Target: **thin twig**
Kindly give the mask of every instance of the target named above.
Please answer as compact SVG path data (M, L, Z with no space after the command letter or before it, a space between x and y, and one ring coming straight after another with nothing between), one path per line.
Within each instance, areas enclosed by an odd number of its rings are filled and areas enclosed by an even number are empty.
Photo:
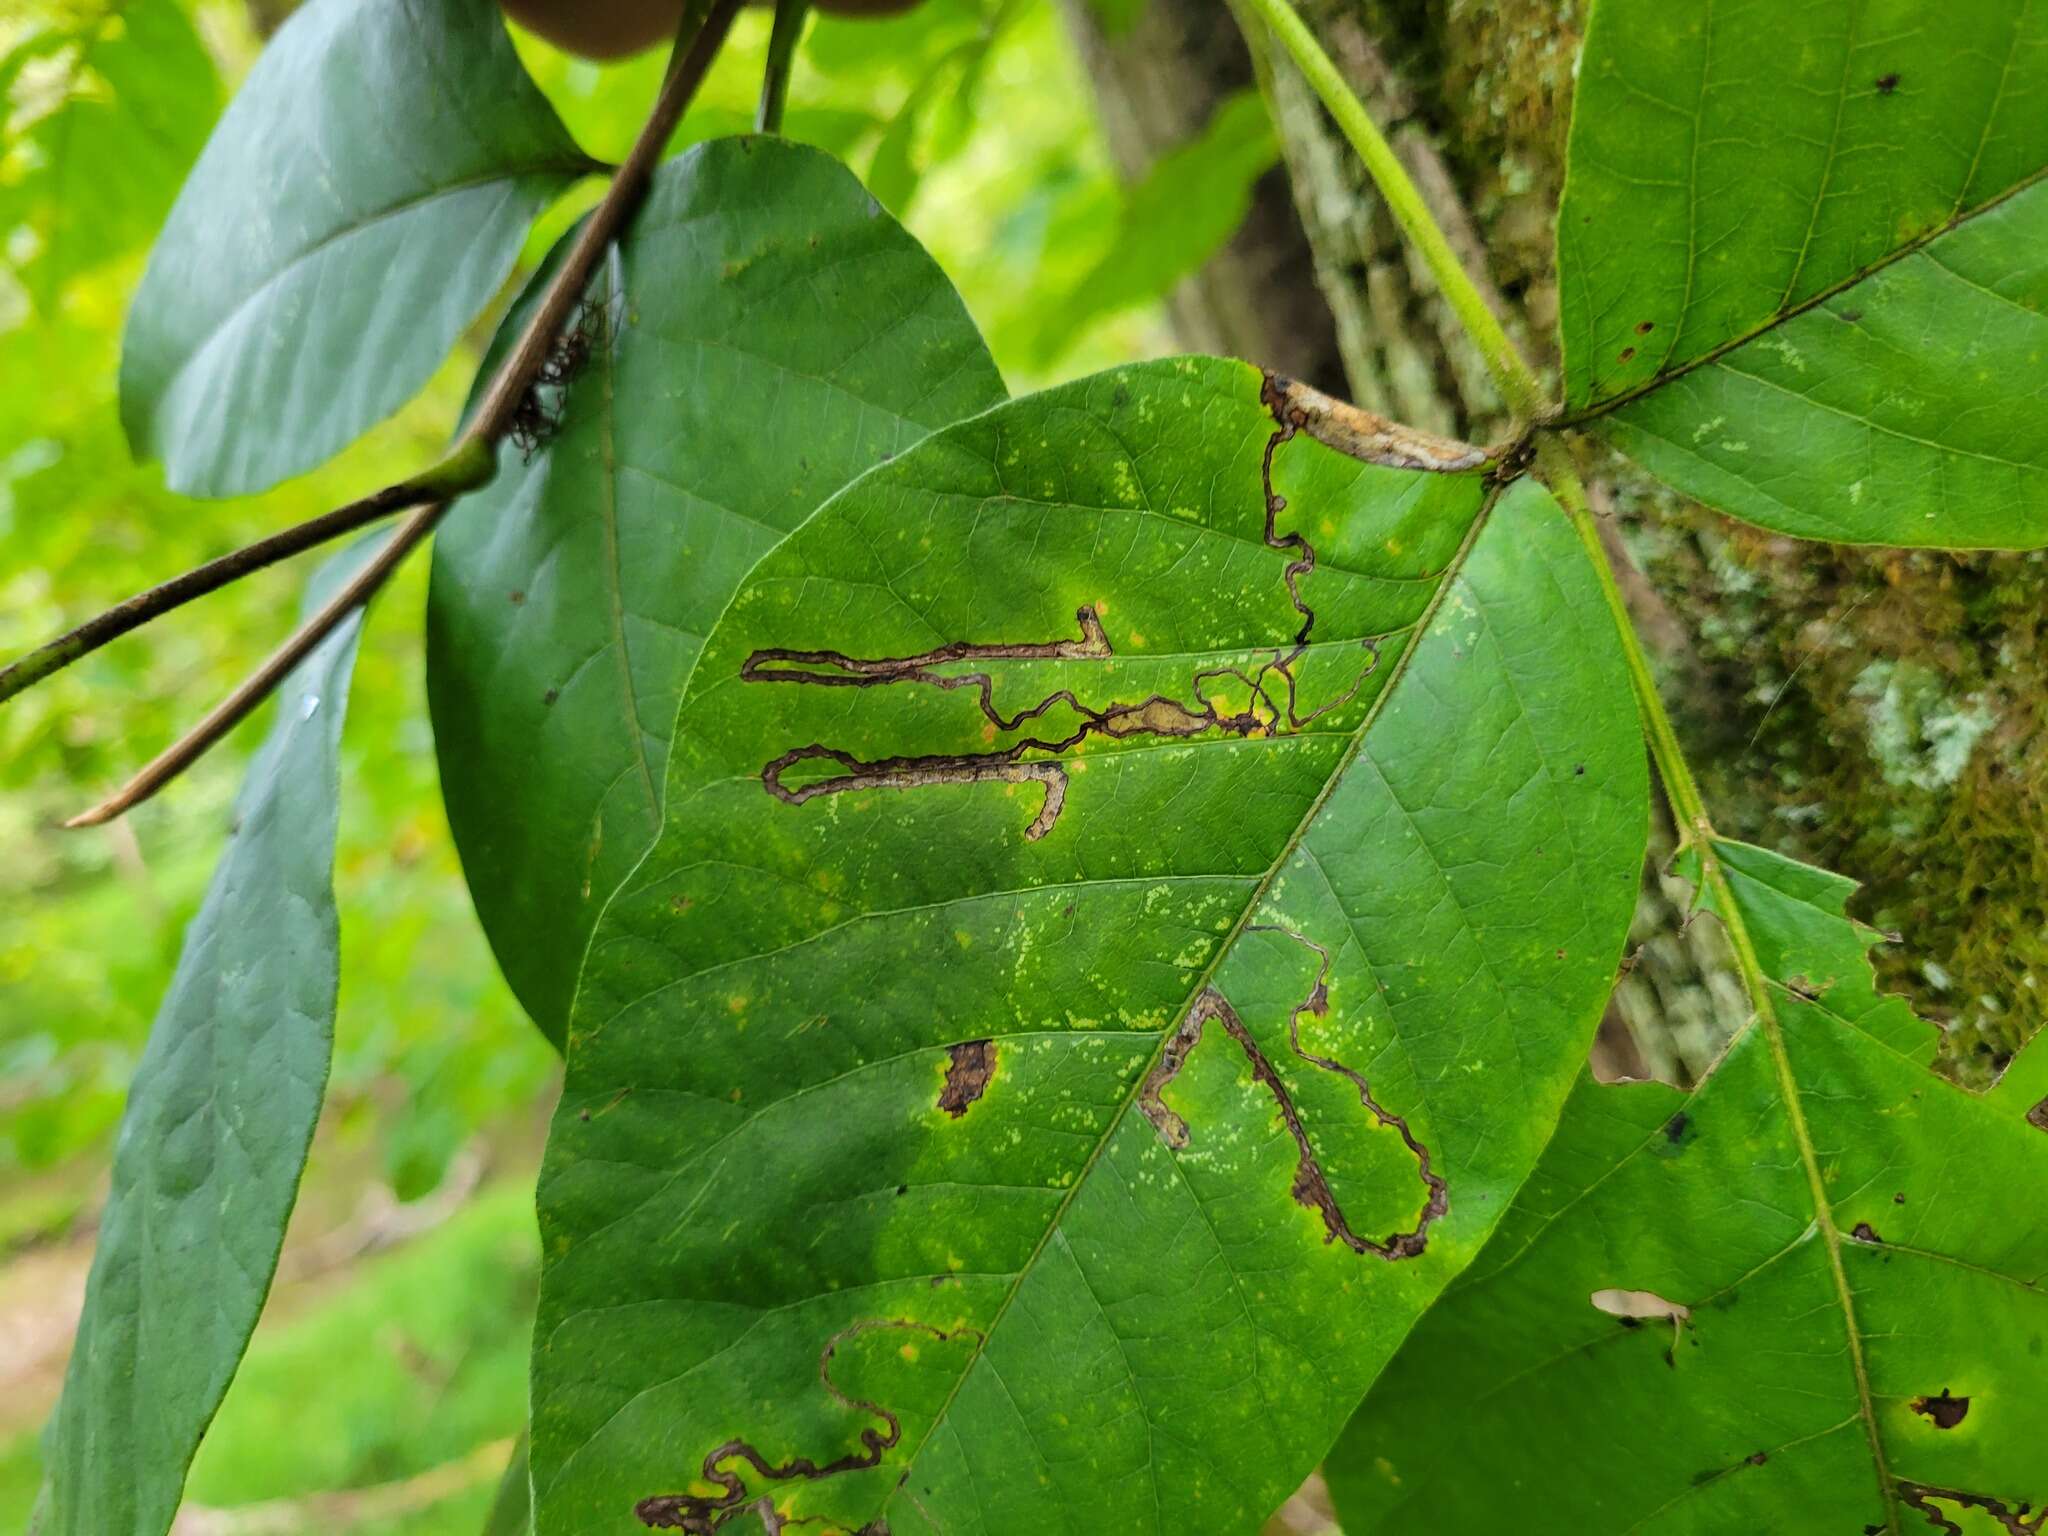
M780 134L796 48L809 8L808 0L775 0L775 8L755 126L757 133Z
M668 140L721 47L742 0L690 0L680 25L670 64L650 115L599 204L587 218L514 347L490 381L451 458L482 445L490 449L508 432L519 404L538 377L602 255L640 201ZM376 555L204 719L150 762L113 796L64 823L70 828L100 824L151 797L182 772L260 704L285 676L356 607L365 604L438 523L450 500L438 500L413 510Z
M479 443L471 452L452 454L424 474L398 483L228 553L136 595L65 633L0 671L0 703L143 624L252 573L364 527L391 514L485 484L495 474L495 456Z

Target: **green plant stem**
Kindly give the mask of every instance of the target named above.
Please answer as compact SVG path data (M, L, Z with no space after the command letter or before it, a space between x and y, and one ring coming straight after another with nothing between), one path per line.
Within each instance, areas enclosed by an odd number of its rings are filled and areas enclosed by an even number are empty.
M768 46L762 91L755 124L756 132L776 134L781 132L796 48L809 10L809 0L775 0L772 28Z
M663 83L648 117L597 207L587 217L518 339L488 383L475 410L444 465L480 451L494 459L498 441L508 432L519 404L536 380L605 250L638 205L669 138L726 37L742 0L690 0L682 17ZM331 600L305 622L219 705L108 798L64 823L68 828L101 824L153 796L253 711L305 656L356 608L367 603L403 561L433 530L453 498L438 498L414 509L394 530L388 543Z
M1893 1533L1898 1529L1896 1508L1851 1289L1824 1171L1804 1113L1802 1095L1763 966L1718 854L1715 830L1658 689L1567 446L1551 429L1534 432L1536 463L1574 527L1615 624L1650 748L1681 838L1699 858L1702 885L1724 928L1768 1049L1843 1313L1861 1417ZM1464 272L1432 215L1363 106L1286 0L1236 0L1258 14L1286 47L1353 144L1408 237L1417 245L1517 416L1540 423L1542 404L1536 378Z
M1523 422L1534 421L1548 407L1541 384L1473 282L1404 166L1340 71L1287 0L1233 0L1260 19L1293 60L1360 157L1401 230L1418 251L1468 336L1472 339L1510 410Z

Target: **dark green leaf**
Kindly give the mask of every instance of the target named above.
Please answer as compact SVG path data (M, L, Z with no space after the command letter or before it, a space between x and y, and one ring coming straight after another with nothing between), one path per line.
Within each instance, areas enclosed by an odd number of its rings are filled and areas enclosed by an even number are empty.
M489 0L311 0L281 28L219 123L159 237L129 319L120 373L123 421L136 452L162 458L172 487L189 494L226 495L257 490L323 461L415 393L508 274L532 217L590 166L523 71Z
M2027 0L1961 0L1934 8L1907 0L1832 0L1806 7L1717 8L1701 0L1598 0L1581 64L1559 238L1568 407L1599 414L1613 441L1675 487L1752 522L1809 538L1954 547L2048 544L2048 94L2048 12Z
M147 243L170 205L173 190L196 158L219 103L215 67L181 8L172 0L132 0L73 26L32 32L0 66L0 114L12 106L10 162L0 174L0 232L26 229L34 235L35 251L19 266L31 295L47 310L70 278ZM39 74L32 92L22 87Z
M677 720L663 837L605 913L584 970L540 1199L545 1265L536 1350L533 1461L539 1530L549 1536L661 1521L753 1524L764 1505L831 1531L1245 1531L1293 1489L1427 1301L1473 1253L1538 1155L1606 994L1634 893L1644 827L1644 759L1611 626L1569 526L1541 488L1520 482L1490 507L1483 477L1368 466L1277 425L1254 368L1187 358L1111 372L956 424L852 484L759 564L706 644Z
M1325 1468L1347 1531L1699 1532L1833 1533L2036 1529L2017 1515L2048 1500L2048 1224L2048 1053L2037 1046L1989 1097L1976 1097L1926 1071L1935 1035L1899 998L1877 994L1864 950L1875 936L1842 916L1851 883L1746 844L1716 845L1767 977L1775 1022L1753 1022L1697 1091L1581 1079L1550 1149L1486 1252L1409 1338ZM1634 1320L1609 1314L1635 1292ZM1653 1297L1685 1310L1654 1317Z
M529 1536L532 1526L528 1436L523 1430L516 1442L485 1521L483 1536Z
M527 463L508 445L499 480L453 513L438 538L429 614L429 689L448 812L481 919L513 989L550 1037L560 1041L585 941L602 905L654 837L675 707L701 641L748 569L775 540L850 479L934 429L1003 399L1002 381L944 274L840 165L812 149L750 137L705 144L663 167L626 240L598 275L582 323L588 358L561 401L561 430Z
M331 886L338 788L337 755L360 614L337 628L278 690L278 716L238 799L230 842L195 919L130 1091L77 1335L46 1450L50 1486L44 1536L163 1536L176 1512L187 1467L238 1365L264 1303L322 1101L332 1049L339 933ZM359 551L332 563L316 587L325 587Z

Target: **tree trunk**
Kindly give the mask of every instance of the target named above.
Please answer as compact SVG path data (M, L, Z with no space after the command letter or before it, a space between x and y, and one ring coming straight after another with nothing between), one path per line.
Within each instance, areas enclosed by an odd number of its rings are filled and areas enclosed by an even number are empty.
M2048 735L2048 587L2041 555L1955 555L1825 546L1768 535L1697 507L1590 445L1585 458L1637 621L1720 829L1866 881L1851 911L1902 938L1874 955L1883 981L1944 1027L1943 1065L1968 1082L1986 1082L2041 1021L2048 984ZM1080 3L1074 20L1118 155L1133 173L1197 129L1219 99L1257 71L1280 129L1293 208L1266 187L1240 236L1170 306L1183 342L1328 379L1330 353L1357 403L1423 427L1485 442L1500 426L1500 401L1338 133L1285 58L1253 57L1210 0L1147 0L1136 28L1116 38ZM1557 293L1552 232L1584 0L1305 0L1302 14L1368 104L1475 273L1491 273L1497 307L1536 362L1553 370ZM1610 1052L1684 1081L1702 1070L1745 1009L1706 924L1681 924L1682 891L1651 874L1638 912L1637 956L1609 1018Z

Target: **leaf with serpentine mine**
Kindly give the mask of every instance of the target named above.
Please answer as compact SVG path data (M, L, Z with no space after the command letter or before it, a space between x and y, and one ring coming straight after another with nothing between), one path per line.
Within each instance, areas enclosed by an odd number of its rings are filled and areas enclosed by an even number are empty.
M540 1187L545 1262L532 1392L535 1508L542 1536L645 1526L706 1531L1221 1532L1254 1526L1310 1468L1419 1313L1476 1250L1536 1160L1604 1002L1632 906L1645 830L1645 760L1613 629L1571 528L1538 485L1497 486L1471 449L1395 433L1242 364L1186 358L1123 369L1003 406L938 433L849 486L762 560L706 643L677 718L661 839L600 920L571 1019L568 1075ZM1368 465L1317 433L1409 466Z

